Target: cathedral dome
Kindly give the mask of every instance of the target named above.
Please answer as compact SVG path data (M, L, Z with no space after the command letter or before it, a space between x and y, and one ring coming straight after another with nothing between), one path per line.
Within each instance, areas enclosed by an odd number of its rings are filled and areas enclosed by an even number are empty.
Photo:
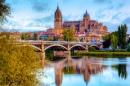
M88 20L89 21L90 20L90 16L87 11L86 12L83 17L84 20Z
M86 14L85 12L84 17L89 16L88 12L86 10Z

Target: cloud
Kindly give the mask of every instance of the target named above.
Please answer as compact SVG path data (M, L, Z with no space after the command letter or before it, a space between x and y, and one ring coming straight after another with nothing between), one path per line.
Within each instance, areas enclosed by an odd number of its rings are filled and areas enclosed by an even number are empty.
M28 27L43 27L43 25L44 24L35 22L31 22L27 25L25 26Z
M42 12L46 10L49 10L49 5L46 1L45 3L45 0L30 0L32 3L32 9L37 12Z
M128 17L121 22L124 23L128 25L130 25L130 17Z
M121 0L93 0L94 3L98 5L102 4L103 6L104 4L104 8L100 10L103 10L101 11L108 10L113 10L111 9L115 10L118 10L122 8L124 5L125 7L125 3L127 3Z
M122 16L120 15L121 13L121 12L116 13L115 15L113 15L112 19L120 20L118 19Z
M123 7L125 4L125 2L119 2L115 7L115 9L119 9Z
M82 20L83 16L81 15L74 15L68 14L70 15L63 15L63 20L66 21L75 21Z
M127 30L127 34L128 32L130 35L130 16L126 18L122 21L122 24L126 24L128 28Z
M54 14L52 14L45 17L42 17L29 20L32 21L25 26L27 27L41 27L48 28L53 27L54 19Z
M99 6L100 5L104 6L99 9L95 11L97 12L92 13L94 14L94 17L92 18L96 18L95 19L100 21L103 22L107 22L111 21L113 23L121 23L121 22L124 17L125 15L126 17L126 13L122 12L121 11L120 9L127 3L121 0L113 0L115 1L109 0L92 0L95 2L97 2L95 3Z
M95 11L95 16L100 19L106 16L104 12L100 10L99 9L96 13Z
M123 24L126 23L128 28L127 30L127 34L128 32L130 35L130 17L126 18L122 23L117 23L117 24L109 22L104 22L103 24L108 27L108 31L110 32L117 31L118 30L118 26L122 24L123 22Z
M51 14L47 16L42 18L38 18L34 19L34 21L39 22L45 22L46 23L54 21L54 14Z
M123 22L121 21L123 20L125 20L123 19L129 15L126 13L120 12L116 12L118 13L114 13L111 18L112 22L119 23Z

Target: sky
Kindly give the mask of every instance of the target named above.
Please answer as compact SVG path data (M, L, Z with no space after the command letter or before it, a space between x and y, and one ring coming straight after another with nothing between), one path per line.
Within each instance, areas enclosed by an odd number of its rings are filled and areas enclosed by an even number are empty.
M44 31L49 28L54 28L54 13L56 10L58 5L62 13L63 18L63 22L66 21L73 21L82 20L83 18L84 13L85 13L87 9L88 14L89 13L91 20L95 20L102 23L108 27L108 31L111 32L117 30L119 25L126 23L128 27L128 32L126 33L130 33L130 0L6 0L6 3L10 4L11 8L11 17L8 17L8 22L5 22L4 24L5 28L15 29L21 32L28 31Z

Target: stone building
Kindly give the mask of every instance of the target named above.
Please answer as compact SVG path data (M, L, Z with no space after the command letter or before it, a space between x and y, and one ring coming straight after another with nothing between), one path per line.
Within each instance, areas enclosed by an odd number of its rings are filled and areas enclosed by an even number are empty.
M59 8L58 5L57 7L54 18L54 28L55 34L61 34L62 32L65 28L68 29L75 29L77 35L76 36L80 39L82 38L84 42L85 41L93 41L91 40L99 41L101 40L101 36L104 35L108 34L108 29L105 25L104 27L103 24L98 22L99 21L91 20L90 16L87 11L85 13L83 17L83 20L77 21L64 21L63 23L62 18L62 13ZM82 37L81 37L77 34L79 34L82 33L85 35Z

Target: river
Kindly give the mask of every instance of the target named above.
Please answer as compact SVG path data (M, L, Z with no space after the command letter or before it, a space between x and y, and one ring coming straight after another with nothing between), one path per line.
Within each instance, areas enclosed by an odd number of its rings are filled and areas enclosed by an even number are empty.
M108 57L110 58L95 57L91 57L85 56L83 57L70 57L66 58L58 57L61 58L57 60L57 59L47 62L46 66L44 70L46 77L41 76L40 79L41 82L44 83L45 86L130 86L130 57L114 58ZM57 56L56 58L58 58Z

